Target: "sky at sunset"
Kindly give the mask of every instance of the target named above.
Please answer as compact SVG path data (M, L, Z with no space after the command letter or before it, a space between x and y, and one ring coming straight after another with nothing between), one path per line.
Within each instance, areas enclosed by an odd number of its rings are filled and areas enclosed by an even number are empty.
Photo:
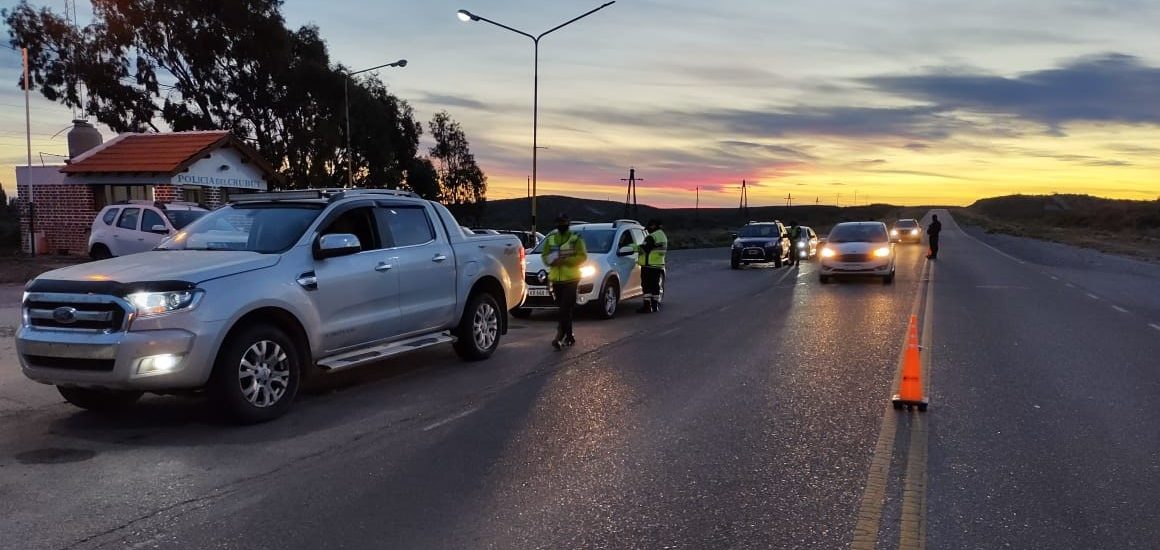
M698 185L703 206L736 206L741 179L751 182L750 204L811 203L889 202L899 204L967 204L980 197L1017 193L1087 193L1118 198L1157 199L1160 192L1160 0L618 0L614 5L542 39L540 60L539 193L622 200L629 166L638 169L640 201L660 206L692 206ZM283 11L289 25L318 24L335 60L357 70L406 57L408 66L378 73L395 94L409 101L422 121L444 108L461 123L489 180L491 199L523 197L531 170L532 41L484 22L460 22L454 14L460 7L535 35L601 4L599 0L286 0ZM13 191L13 165L24 162L24 119L19 52L0 47L0 182ZM33 161L40 163L40 152L61 154L70 111L33 94ZM36 3L63 7L63 0Z

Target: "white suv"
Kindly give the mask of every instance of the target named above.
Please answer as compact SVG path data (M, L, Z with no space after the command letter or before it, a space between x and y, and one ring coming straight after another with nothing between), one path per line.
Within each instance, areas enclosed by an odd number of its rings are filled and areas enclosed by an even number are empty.
M584 240L589 260L579 269L582 277L578 290L577 305L590 305L601 318L608 319L614 317L621 301L643 295L640 268L637 264L638 256L633 246L643 243L646 235L644 227L634 220L619 220L609 223L572 223L571 230L576 233ZM543 238L527 257L526 268L527 298L522 307L511 312L518 317L527 317L534 310L556 309L548 284L548 271L541 258L541 250L547 238Z
M193 221L206 214L208 210L192 203L177 202L171 203L157 203L149 201L128 201L104 207L92 223L89 241L90 257L97 260L148 251L156 247L166 238L174 234Z

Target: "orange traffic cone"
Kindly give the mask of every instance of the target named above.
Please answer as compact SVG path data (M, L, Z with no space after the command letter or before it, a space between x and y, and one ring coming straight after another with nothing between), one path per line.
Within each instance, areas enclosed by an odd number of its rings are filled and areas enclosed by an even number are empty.
M924 398L921 377L921 364L918 334L917 315L912 315L909 322L906 348L903 359L902 378L899 393L893 396L892 401L893 408L897 409L908 408L915 406L921 411L926 411L929 402Z

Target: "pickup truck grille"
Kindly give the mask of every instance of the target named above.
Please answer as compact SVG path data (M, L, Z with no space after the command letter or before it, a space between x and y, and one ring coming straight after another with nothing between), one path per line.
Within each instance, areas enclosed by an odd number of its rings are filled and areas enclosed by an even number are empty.
M540 281L538 273L526 273L525 280L526 285L539 286L544 286L548 285L547 279L545 276L545 281Z
M25 361L32 366L43 368L51 368L69 370L100 371L113 371L115 367L115 359L99 359L77 358L54 357L33 355L24 355Z
M128 313L126 307L122 306L116 298L109 296L88 295L42 294L32 293L24 304L24 312L30 325L37 328L53 330L86 330L100 332L116 332L124 329Z

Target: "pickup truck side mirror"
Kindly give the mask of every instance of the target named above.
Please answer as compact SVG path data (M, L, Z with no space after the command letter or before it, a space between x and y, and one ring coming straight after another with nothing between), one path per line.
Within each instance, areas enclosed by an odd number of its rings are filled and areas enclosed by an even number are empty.
M355 254L362 250L361 243L355 235L343 233L322 235L318 240L314 250L314 257L317 259L323 259Z
M618 249L617 256L629 256L636 253L636 250L631 246L623 246Z
M169 233L168 228L162 224L154 225L149 229L149 232L164 235Z
M738 233L730 233L732 239L737 239L738 237Z

